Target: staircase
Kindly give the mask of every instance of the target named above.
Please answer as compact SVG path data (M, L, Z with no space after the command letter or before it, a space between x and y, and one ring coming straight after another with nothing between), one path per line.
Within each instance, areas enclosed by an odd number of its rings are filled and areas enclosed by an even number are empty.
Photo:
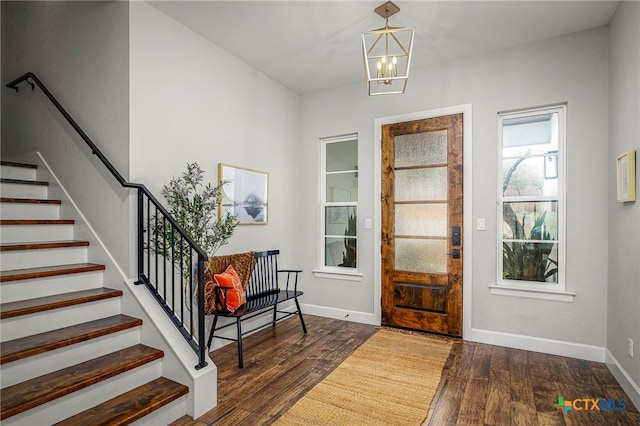
M121 313L122 291L103 286L104 265L88 262L88 242L74 240L74 220L60 219L61 200L48 200L48 183L36 180L37 166L0 161L0 333L0 379L1 387L0 419L3 425L17 424L24 425L121 425L135 422L157 425L168 424L185 413L187 387L161 376L163 352L140 343L141 320Z

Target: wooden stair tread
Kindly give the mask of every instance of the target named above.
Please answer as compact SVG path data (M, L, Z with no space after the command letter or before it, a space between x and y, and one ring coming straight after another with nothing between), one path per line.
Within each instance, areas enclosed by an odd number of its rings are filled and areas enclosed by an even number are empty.
M0 420L2 420L107 379L163 357L163 352L159 350L138 344L79 364L37 377L33 379L2 389L2 398L0 402Z
M34 169L37 169L38 167L37 165L24 163L19 162L5 161L0 161L0 165L7 166L18 167Z
M55 426L82 426L86 425L99 426L116 426L127 425L137 420L188 393L188 387L163 377L152 381L78 414L55 424Z
M84 290L25 300L0 304L0 319L10 318L70 306L122 296L122 291L103 287L92 289Z
M18 179L4 178L0 178L0 183L22 184L30 185L43 186L48 186L49 182L45 181L29 180Z
M4 342L0 347L0 364L3 364L64 347L127 329L142 325L142 320L125 315L120 314L116 315L33 335Z
M105 266L100 264L86 263L81 263L77 264L72 264L49 266L44 267L30 268L0 271L0 282L4 282L54 276L88 272L105 270Z
M16 203L39 204L53 204L60 205L62 200L50 199L43 199L23 198L1 197L0 202L5 203Z
M73 224L76 222L72 219L8 219L6 220L0 220L0 225L64 225Z
M46 249L89 246L89 241L73 240L67 240L65 241L54 241L32 242L23 242L5 243L0 245L0 252L9 251L29 250Z

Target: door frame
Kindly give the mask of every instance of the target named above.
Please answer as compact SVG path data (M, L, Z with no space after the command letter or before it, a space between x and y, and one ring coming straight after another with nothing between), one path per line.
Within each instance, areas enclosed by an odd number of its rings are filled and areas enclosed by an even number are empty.
M472 237L474 230L473 226L472 193L472 103L386 117L376 118L374 122L374 192L374 231L374 317L377 323L381 325L381 305L382 283L381 258L381 227L381 134L381 129L383 125L424 119L461 113L463 114L463 230L463 247L468 247L465 251L463 263L463 340L471 337L472 268Z

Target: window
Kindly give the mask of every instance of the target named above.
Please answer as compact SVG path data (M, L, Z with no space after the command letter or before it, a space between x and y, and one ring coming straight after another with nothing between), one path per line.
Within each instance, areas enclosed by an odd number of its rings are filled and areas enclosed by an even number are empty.
M321 139L321 228L322 240L320 246L320 269L325 272L354 273L357 267L357 221L358 199L358 144L357 135L351 134L346 136Z
M566 106L557 106L498 114L498 134L500 154L500 164L498 199L498 286L542 292L565 292L564 237L565 233L564 176L565 119Z

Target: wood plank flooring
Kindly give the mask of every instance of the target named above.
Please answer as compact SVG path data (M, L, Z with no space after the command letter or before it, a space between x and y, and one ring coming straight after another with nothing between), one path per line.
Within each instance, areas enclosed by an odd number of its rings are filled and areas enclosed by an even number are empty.
M431 426L454 425L640 425L640 414L604 364L574 359L463 341L456 339L437 392L431 405L427 422ZM268 425L285 412L301 397L334 369L356 349L377 331L374 326L304 315L309 334L303 335L298 318L292 318L278 324L276 328L264 330L244 339L245 369L237 369L236 344L230 344L209 354L218 367L218 406L195 420L186 416L174 422L173 426L238 425ZM608 411L572 410L565 414L555 407L560 395L567 401L586 398L625 399L627 409L622 411Z

